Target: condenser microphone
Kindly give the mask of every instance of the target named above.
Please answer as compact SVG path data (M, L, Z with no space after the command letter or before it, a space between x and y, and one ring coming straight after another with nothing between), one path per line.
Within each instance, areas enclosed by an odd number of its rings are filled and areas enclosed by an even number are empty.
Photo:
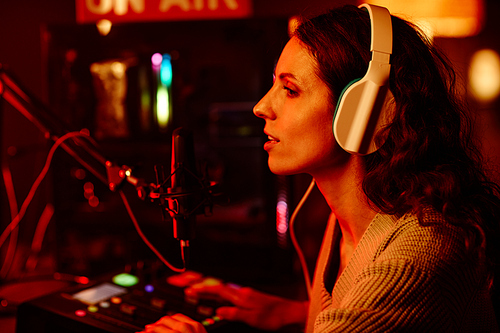
M185 246L189 246L189 240L193 238L196 219L195 211L199 203L199 195L197 195L202 184L200 184L195 160L193 136L192 132L184 128L177 128L172 135L171 181L171 185L168 189L169 196L168 200L169 204L169 213L173 222L173 234L175 238L181 241Z

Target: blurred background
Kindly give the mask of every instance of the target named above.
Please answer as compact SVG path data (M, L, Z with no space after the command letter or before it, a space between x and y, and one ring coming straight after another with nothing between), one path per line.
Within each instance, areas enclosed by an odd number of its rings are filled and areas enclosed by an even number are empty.
M155 183L155 166L162 165L170 171L171 135L176 127L193 129L196 159L207 168L207 178L218 183L229 201L213 207L212 216L198 215L189 268L225 279L297 298L305 297L300 268L290 242L288 225L290 216L310 181L307 176L277 177L267 170L267 155L263 149L263 122L252 114L252 108L271 86L273 67L288 38L288 30L297 15L310 15L344 4L359 5L359 1L289 0L81 0L67 1L3 0L0 4L0 62L4 71L19 84L22 90L48 107L42 111L52 115L69 131L86 129L98 143L100 153L111 161L132 167L134 176ZM59 148L55 153L48 173L35 194L22 220L0 246L0 284L62 273L93 278L141 262L155 261L155 256L139 237L118 194ZM475 128L492 177L498 182L497 168L500 162L500 108L498 95L500 90L500 19L500 3L496 0L382 0L369 2L388 6L392 13L416 22L446 54L456 67L460 92L469 103L476 120ZM0 228L3 233L17 213L44 165L53 141L6 100L0 98L1 133ZM133 186L123 183L123 189L144 233L166 258L179 265L178 242L172 237L172 222L163 218L160 205L139 199ZM329 210L316 189L298 216L296 230L312 271Z

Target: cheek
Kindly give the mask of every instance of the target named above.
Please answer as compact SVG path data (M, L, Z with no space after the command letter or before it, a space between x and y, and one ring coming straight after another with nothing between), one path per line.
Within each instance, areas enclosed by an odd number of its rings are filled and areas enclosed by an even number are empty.
M329 161L333 159L338 149L341 149L336 142L333 133L329 128L330 127L308 127L309 131L303 131L301 136L297 137L295 141L295 146L293 149L297 158L298 162L304 166L311 167L329 164Z
M332 126L333 115L329 114L329 110L325 111L316 113L313 117L310 117L304 125L304 129L308 130L303 132L307 135L315 139L314 141L325 143L330 143L335 142Z
M289 114L293 114L294 116L281 123L283 133L287 133L287 140L284 140L284 143L293 145L287 148L295 150L299 155L308 155L314 151L317 155L318 150L329 148L330 152L335 140L332 128L332 120L333 116L328 108L320 107L314 108L303 106L302 108L296 107L295 112L289 112ZM298 113L296 110L302 111Z
M333 130L331 125L333 116L332 116L326 114L322 117L318 115L318 119L309 125L309 129L304 135L303 141L305 144L302 148L311 159L311 163L318 163L325 164L332 160L336 160L339 155L343 155L344 151L338 144L334 136Z
M300 134L305 134L333 136L332 126L333 120L333 110L324 106L324 103L318 103L314 101L310 102L294 104L292 103L285 103L283 110L285 115L289 115L286 120L286 128L295 130Z
M333 135L328 132L321 132L317 131L307 140L305 145L302 147L303 155L307 157L311 160L311 163L317 163L321 161L327 160L334 155L337 145Z

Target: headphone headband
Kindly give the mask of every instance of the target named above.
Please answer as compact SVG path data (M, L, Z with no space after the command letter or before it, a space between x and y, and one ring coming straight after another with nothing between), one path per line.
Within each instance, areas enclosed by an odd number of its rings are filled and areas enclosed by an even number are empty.
M368 4L360 4L359 8L365 8L368 12L370 16L371 30L371 42L370 51L373 52L375 51L387 54L392 54L392 26L391 17L389 12L386 8Z

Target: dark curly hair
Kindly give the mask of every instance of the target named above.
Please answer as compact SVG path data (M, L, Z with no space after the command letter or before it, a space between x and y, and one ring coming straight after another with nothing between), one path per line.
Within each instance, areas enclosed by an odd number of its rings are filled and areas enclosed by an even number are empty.
M498 236L500 210L499 189L497 185L489 181L482 167L481 156L472 136L472 123L466 105L455 91L456 81L455 73L445 56L433 46L417 28L405 20L393 16L393 52L391 59L390 88L394 96L395 106L395 117L379 136L388 138L378 151L364 157L366 173L363 183L363 189L368 199L384 213L402 215L408 212L416 212L421 224L423 210L430 205L444 216L446 222L459 226L465 231L467 247L474 258L482 260L486 263L492 276L497 255L494 238ZM303 42L317 61L317 74L330 88L332 109L336 104L338 97L345 86L354 79L365 76L370 58L370 19L367 11L348 5L304 21L294 32L294 36Z

